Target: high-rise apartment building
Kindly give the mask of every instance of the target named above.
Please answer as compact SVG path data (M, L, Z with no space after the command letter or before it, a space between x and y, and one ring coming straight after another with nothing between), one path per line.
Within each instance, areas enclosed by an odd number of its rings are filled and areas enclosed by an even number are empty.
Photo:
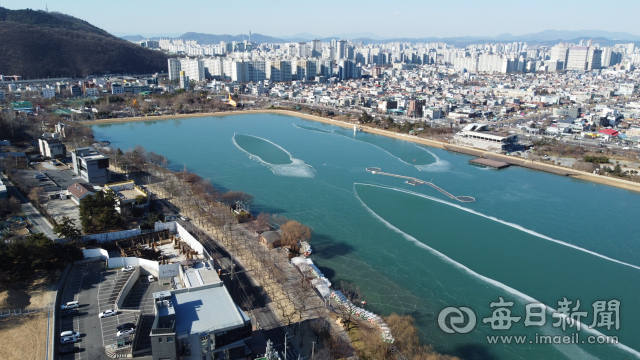
M587 57L589 53L589 47L583 46L574 46L569 48L567 60L567 64L565 68L568 70L587 70Z
M169 80L175 80L179 77L181 69L181 64L179 59L175 58L169 58L168 61L168 70Z
M347 44L346 40L340 39L337 43L336 60L340 60L346 58L347 56Z
M180 71L180 77L179 75L180 81L180 87L181 89L190 90L190 80L188 74L187 76L185 71Z
M562 69L566 68L568 58L569 46L565 44L561 43L551 48L550 57L550 61L555 61L559 64L558 65L562 64Z
M312 47L311 56L317 58L321 56L322 54L322 45L320 40L316 39L315 38L312 42Z
M601 67L601 62L602 50L594 47L589 47L588 53L587 56L587 63L586 70L593 70L600 69Z

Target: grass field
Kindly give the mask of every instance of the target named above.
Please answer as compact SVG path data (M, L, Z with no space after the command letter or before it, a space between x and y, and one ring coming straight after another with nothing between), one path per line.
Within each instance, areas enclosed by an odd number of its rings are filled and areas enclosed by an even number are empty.
M40 360L45 358L46 353L47 317L47 312L42 312L28 315L11 316L6 318L0 319L0 347L0 359Z

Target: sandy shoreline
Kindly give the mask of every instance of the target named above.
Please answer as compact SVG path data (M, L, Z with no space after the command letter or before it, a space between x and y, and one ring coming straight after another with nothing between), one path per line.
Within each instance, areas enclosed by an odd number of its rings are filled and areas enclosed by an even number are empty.
M363 127L364 132L400 139L420 144L456 152L456 148L467 149L478 153L482 156L488 156L494 158L499 158L514 165L525 167L536 170L550 172L555 174L562 173L570 174L571 177L583 180L633 191L640 192L640 183L637 183L622 179L613 178L571 169L555 165L538 162L514 161L514 157L476 149L447 144L440 142L421 138L405 134L396 133L386 130ZM312 115L283 110L243 110L245 111L222 112L187 114L154 116L150 117L139 117L90 121L80 122L85 125L92 125L146 121L170 120L175 119L184 119L198 117L208 117L249 114L268 113L287 115L339 126L347 128L351 128L355 125L341 121L324 118Z

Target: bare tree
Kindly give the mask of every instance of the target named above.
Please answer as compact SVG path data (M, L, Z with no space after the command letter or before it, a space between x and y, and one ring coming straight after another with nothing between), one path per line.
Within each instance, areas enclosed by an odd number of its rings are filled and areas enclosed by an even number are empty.
M295 253L297 253L299 249L299 242L309 240L312 233L312 229L294 220L291 220L279 227L282 232L281 244L288 247Z

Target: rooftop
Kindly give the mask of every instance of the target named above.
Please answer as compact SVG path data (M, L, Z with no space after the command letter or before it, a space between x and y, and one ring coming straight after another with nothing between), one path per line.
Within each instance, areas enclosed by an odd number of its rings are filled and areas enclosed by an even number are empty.
M171 304L176 315L176 334L202 334L218 330L235 328L241 326L251 321L249 317L236 306L222 282L214 284L196 287L197 288L175 290L171 292Z

